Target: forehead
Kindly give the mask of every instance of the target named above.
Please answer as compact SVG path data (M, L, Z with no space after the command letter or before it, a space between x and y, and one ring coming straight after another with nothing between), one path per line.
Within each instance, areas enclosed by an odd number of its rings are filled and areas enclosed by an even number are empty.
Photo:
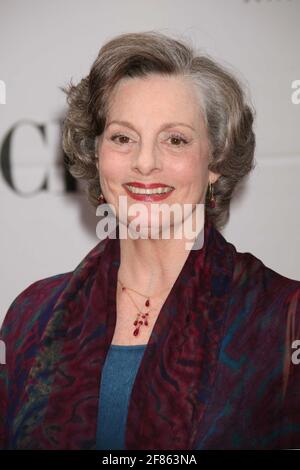
M126 77L120 80L114 88L111 94L109 102L108 115L111 119L123 117L140 118L141 115L156 118L178 120L187 119L191 124L202 119L198 94L194 84L186 78L179 76L165 76L157 74L153 74L145 77L130 78Z

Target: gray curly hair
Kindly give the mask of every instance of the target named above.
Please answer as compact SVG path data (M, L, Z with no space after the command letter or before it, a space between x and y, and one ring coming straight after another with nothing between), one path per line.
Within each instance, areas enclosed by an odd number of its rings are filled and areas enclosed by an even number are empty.
M99 203L97 198L101 192L96 152L97 140L104 130L111 94L119 80L125 77L144 77L153 73L172 76L190 77L199 93L199 105L204 117L207 129L210 149L208 170L221 175L213 186L216 208L209 208L209 187L206 192L205 214L213 223L218 230L222 229L229 219L230 203L235 187L254 167L255 134L252 127L255 114L255 110L246 99L246 94L239 82L230 71L207 55L199 54L188 44L155 31L123 33L103 45L87 76L76 85L71 82L61 89L67 94L68 109L63 123L62 142L67 167L72 176L87 181L86 194L92 205L96 207Z

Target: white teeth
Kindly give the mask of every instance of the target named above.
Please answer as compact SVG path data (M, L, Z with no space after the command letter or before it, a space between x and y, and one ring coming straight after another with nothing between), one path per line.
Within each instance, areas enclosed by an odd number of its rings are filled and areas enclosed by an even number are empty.
M138 188L128 185L125 186L132 192L136 194L160 194L168 192L169 192L174 188L168 187L148 189Z

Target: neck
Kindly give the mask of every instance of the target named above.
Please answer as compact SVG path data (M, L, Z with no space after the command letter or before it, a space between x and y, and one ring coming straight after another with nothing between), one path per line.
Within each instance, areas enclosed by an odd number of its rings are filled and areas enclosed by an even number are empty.
M169 239L153 239L149 238L141 239L133 239L129 237L124 239L120 238L120 266L118 275L122 283L126 286L151 296L169 286L172 287L183 267L190 252L190 247L193 241L184 237L180 239L173 238Z

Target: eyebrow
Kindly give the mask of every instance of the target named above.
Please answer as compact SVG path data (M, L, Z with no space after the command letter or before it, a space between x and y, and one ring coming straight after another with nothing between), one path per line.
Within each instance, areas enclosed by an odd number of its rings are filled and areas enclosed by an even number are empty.
M178 121L174 122L164 123L159 129L160 131L167 128L172 127L179 125L187 127L194 131L196 130L191 126L188 124L181 122L176 122ZM129 128L132 128L130 129L135 130L134 126L130 122L122 120L113 120L109 122L106 127L108 127L112 124L118 124L126 126Z

